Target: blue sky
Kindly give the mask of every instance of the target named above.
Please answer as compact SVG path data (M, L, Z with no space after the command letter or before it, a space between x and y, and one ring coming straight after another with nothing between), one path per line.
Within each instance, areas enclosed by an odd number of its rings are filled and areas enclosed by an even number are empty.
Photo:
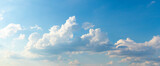
M0 66L61 66L159 66L160 58L160 35L159 37L160 31L160 0L4 0L0 0L0 54L0 58L2 58L0 61Z

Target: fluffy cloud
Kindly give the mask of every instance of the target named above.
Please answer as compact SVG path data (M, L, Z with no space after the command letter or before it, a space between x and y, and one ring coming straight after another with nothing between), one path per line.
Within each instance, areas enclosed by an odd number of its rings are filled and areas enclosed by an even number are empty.
M121 39L115 43L116 47L116 49L111 51L108 51L108 55L111 55L112 56L126 58L121 60L121 61L125 62L130 61L134 63L136 62L141 63L143 63L147 61L150 62L154 62L154 64L160 62L160 56L159 58L160 51L159 53L160 47L160 36L155 36L149 41L147 41L143 43L137 43L132 40L128 38L125 40Z
M88 34L85 34L81 36L81 39L85 40L89 40L89 44L92 45L96 45L97 44L101 45L106 44L109 42L109 39L108 39L106 34L101 32L101 30L99 28L97 29L93 30L95 29L90 29Z
M155 36L149 41L147 41L143 43L138 43L128 38L126 40L122 39L118 40L114 45L110 43L106 33L105 33L99 28L93 29L89 29L89 32L80 36L76 36L76 38L74 33L82 31L75 31L75 26L77 26L76 20L75 16L73 16L68 18L65 23L60 26L53 26L50 28L48 33L44 33L43 36L36 32L30 34L28 38L28 42L24 49L25 50L20 53L7 53L8 55L7 54L8 57L17 58L24 58L22 57L31 58L37 58L42 57L46 59L46 57L50 59L50 57L53 57L53 55L62 54L69 54L67 55L74 54L80 54L90 52L96 52L94 53L102 52L106 52L107 50L109 56L114 57L119 57L123 59L119 62L131 62L130 66L142 66L153 65L158 66L160 61L160 36ZM0 38L5 38L14 34L18 32L16 31L22 30L20 24L9 24L9 25L0 30ZM69 62L70 65L74 65L81 64L76 60L74 61ZM21 33L17 39L24 39L25 37L25 35ZM111 60L108 64L107 62L108 65L113 63ZM38 26L36 27L32 27L34 30L34 28L39 29ZM61 56L57 59L60 60L62 59Z
M16 33L18 32L16 31L22 30L22 29L20 24L9 24L9 25L5 27L2 29L0 29L0 38L5 38L10 36Z
M95 29L91 29L90 28L89 33L85 34L80 37L74 37L74 33L73 35L75 29L74 28L76 25L77 27L75 16L71 16L73 17L68 17L70 18L66 20L66 23L60 26L54 26L49 29L49 33L44 33L42 37L37 33L33 33L29 36L28 40L30 41L27 44L26 49L34 53L43 54L41 55L46 54L51 54L70 53L86 51L98 52L102 52L108 50L110 50L112 45L110 44L109 43L109 39L108 41L107 34L102 32L101 32L100 28Z

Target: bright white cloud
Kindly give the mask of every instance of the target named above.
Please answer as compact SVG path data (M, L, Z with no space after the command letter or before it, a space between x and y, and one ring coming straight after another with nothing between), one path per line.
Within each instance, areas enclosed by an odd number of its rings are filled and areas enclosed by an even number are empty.
M35 33L30 34L30 37L29 35L28 40L29 40L26 47L24 48L28 50L29 49L33 48L33 45L36 44L37 41L39 40L40 36L39 34L35 32Z
M72 27L76 25L75 20L75 16L71 17L68 18L70 19L66 20L66 23L59 28L58 27L60 26L54 26L49 29L50 32L48 33L46 33L42 36L43 37L38 40L37 41L34 45L34 47L38 49L42 49L48 46L54 46L55 44L68 43L71 41L69 40L73 38Z
M80 37L76 38L73 37L73 30L75 30L74 27L75 26L77 25L76 22L75 16L71 16L73 17L68 17L70 18L66 20L66 23L60 26L54 26L49 29L49 33L44 33L42 36L42 37L37 33L33 33L29 36L28 40L30 41L27 44L26 49L30 51L35 53L36 52L40 52L39 54L45 53L45 54L49 53L54 54L66 53L66 54L70 53L71 54L76 54L83 53L83 51L88 51L101 52L103 51L110 50L111 45L109 45L109 41L107 37L107 34L102 32L101 32L100 28L95 29L91 29L90 28L89 33L85 34Z
M28 42L26 47L25 45L25 49L20 53L13 52L9 53L5 53L8 55L6 55L7 57L22 58L22 57L29 58L36 58L43 57L43 58L47 57L51 55L54 55L62 53L70 55L70 54L74 54L75 55L90 52L105 52L107 51L109 56L122 58L123 59L119 62L131 62L130 66L131 65L139 65L143 66L150 65L156 65L158 66L160 61L160 55L159 57L160 51L160 36L155 36L149 41L147 41L143 43L139 43L135 42L129 38L128 38L125 40L121 39L119 40L114 44L115 46L109 43L109 40L106 33L102 32L100 28L94 29L86 28L89 29L89 32L80 36L77 38L73 37L74 35L74 26L78 25L77 24L76 21L75 16L71 16L73 17L69 17L63 25L59 26L53 26L49 29L49 33L44 33L41 37L41 35L35 32L30 34L28 38ZM0 30L0 38L6 38L18 32L16 31L22 30L21 25L19 24L9 24L9 25ZM75 60L68 63L70 65L78 65L80 64L79 61ZM25 37L25 34L20 34L18 38L16 39L21 39L22 41ZM39 26L35 26L30 29L40 29L40 27ZM113 64L113 61L111 61L106 64ZM59 56L58 60L63 59L61 58L63 57Z
M107 37L107 34L102 32L101 31L99 27L98 29L93 30L95 29L90 29L88 34L85 34L81 36L81 39L85 40L89 40L91 42L88 44L92 45L94 45L98 44L99 45L108 44L109 40Z
M2 29L0 29L0 38L5 38L10 36L16 33L18 32L16 31L22 30L22 29L20 24L9 24L9 25L5 27Z

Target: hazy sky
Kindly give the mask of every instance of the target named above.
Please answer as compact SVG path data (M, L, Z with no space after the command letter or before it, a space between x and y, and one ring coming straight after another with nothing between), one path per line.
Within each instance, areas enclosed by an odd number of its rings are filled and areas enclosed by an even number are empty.
M160 0L0 0L0 66L160 66L160 21Z

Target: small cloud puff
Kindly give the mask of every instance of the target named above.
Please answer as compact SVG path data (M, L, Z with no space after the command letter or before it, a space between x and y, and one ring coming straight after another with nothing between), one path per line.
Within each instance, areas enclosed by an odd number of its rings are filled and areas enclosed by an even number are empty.
M30 27L30 29L42 30L42 28L37 25Z
M111 61L106 64L109 65L113 64L113 61Z
M68 64L71 66L79 66L80 64L81 63L77 60L73 60L75 61L70 61Z

